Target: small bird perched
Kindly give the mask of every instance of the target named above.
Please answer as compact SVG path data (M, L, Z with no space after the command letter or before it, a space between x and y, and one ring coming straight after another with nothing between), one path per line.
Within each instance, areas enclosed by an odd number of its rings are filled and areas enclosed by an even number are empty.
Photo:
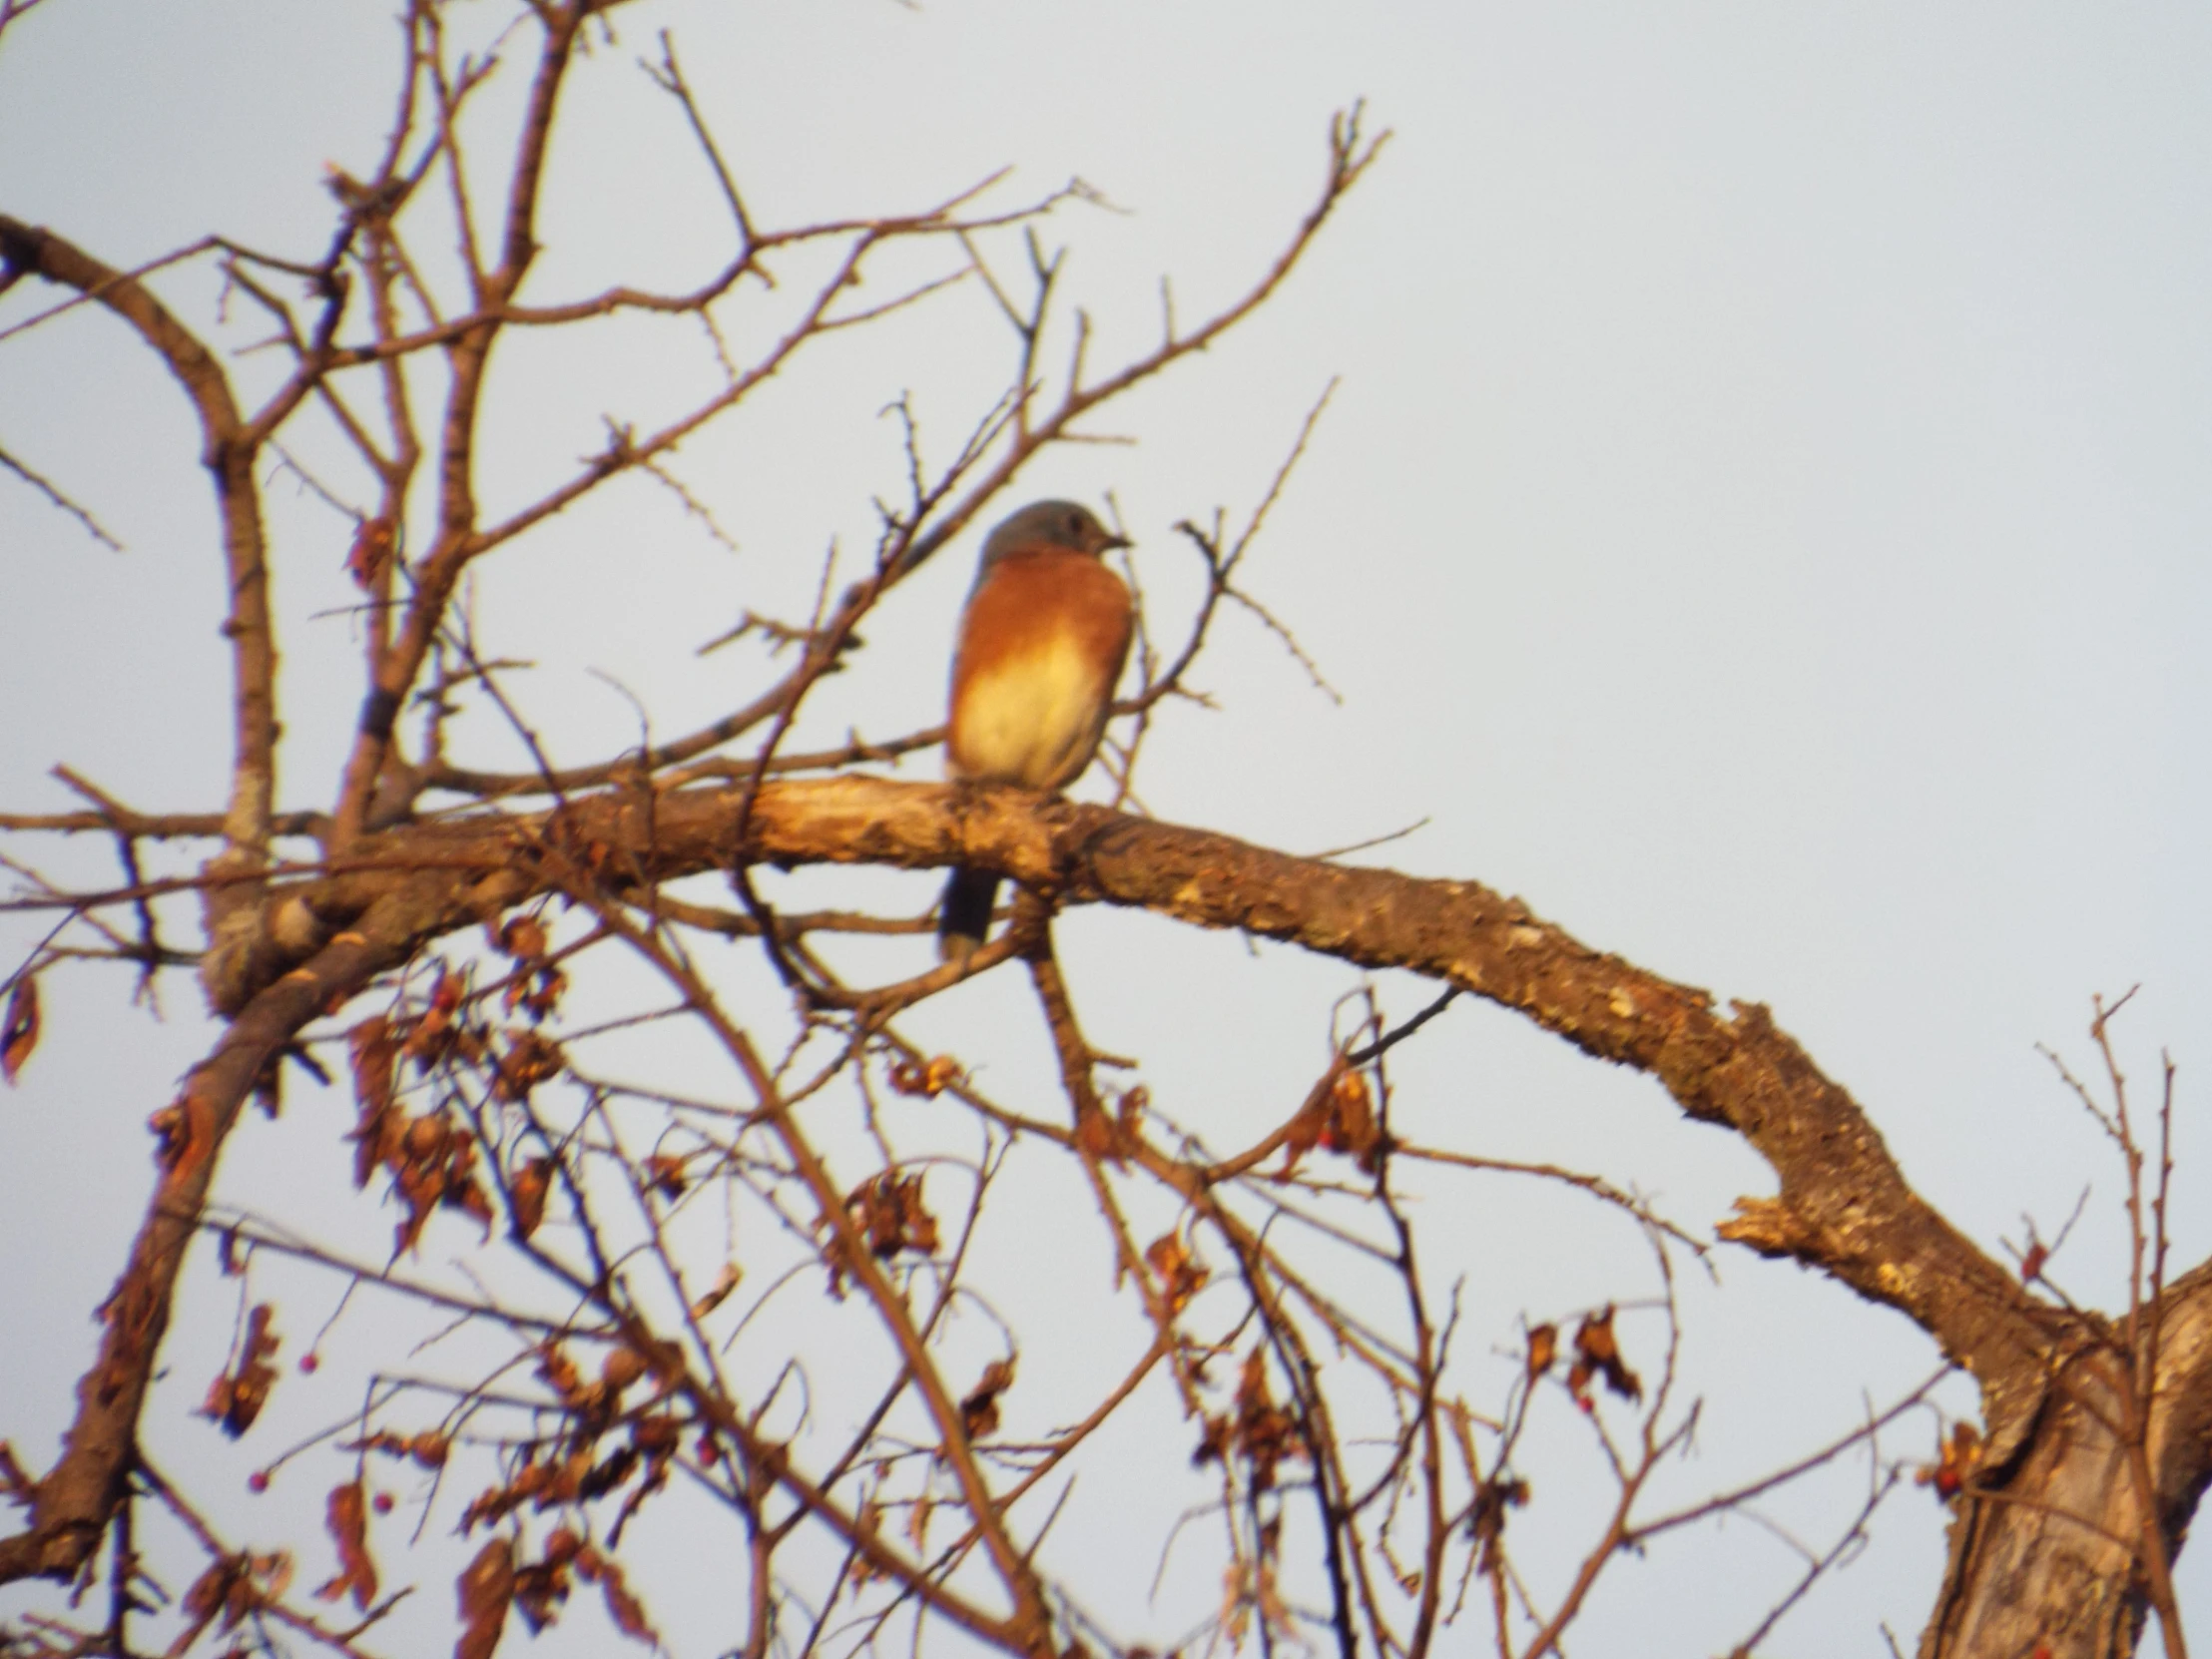
M975 582L962 613L952 668L947 746L948 774L955 781L1016 786L1058 793L1085 771L1100 741L1132 636L1132 605L1128 588L1101 560L1105 551L1132 545L1109 531L1083 505L1045 500L1021 509L998 525L984 542ZM952 870L944 891L938 928L940 955L961 961L979 947L987 931L1000 877L963 867Z

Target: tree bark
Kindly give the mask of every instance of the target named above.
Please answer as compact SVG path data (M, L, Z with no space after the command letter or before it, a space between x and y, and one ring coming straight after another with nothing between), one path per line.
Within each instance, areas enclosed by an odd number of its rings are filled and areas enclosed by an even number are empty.
M273 884L264 933L295 943L186 1093L206 1099L217 1129L207 1164L267 1058L341 994L439 936L581 879L617 899L687 875L743 864L829 862L991 869L1065 903L1108 902L1295 943L1361 966L1412 970L1514 1009L1593 1056L1651 1073L1690 1117L1740 1133L1776 1171L1776 1193L1742 1199L1721 1234L1766 1255L1793 1259L1912 1319L1981 1384L1986 1451L1958 1501L1943 1589L1921 1646L1924 1659L2103 1658L2132 1651L2143 1624L2142 1544L2124 1387L2109 1327L2038 1301L1912 1190L1865 1113L1757 1004L1716 1011L1710 996L1583 945L1515 900L1478 885L1295 857L1216 834L1017 792L843 777L736 787L608 790L536 816L489 814L384 830L361 840L340 869ZM2199 1269L2166 1292L2155 1398L2142 1448L2168 1553L2177 1548L2212 1467L2212 1269ZM63 1465L43 1483L32 1532L0 1543L0 1578L70 1568L97 1537L120 1466L94 1451L128 1441L111 1400L94 1435L82 1413ZM118 1293L118 1308L144 1269L142 1248ZM152 1340L130 1357L151 1368Z

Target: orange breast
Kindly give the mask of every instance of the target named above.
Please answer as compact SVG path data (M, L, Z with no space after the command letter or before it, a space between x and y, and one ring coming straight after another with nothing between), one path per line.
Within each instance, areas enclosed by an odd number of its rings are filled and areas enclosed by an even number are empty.
M963 613L953 670L948 755L952 776L1057 792L1081 774L1095 752L1131 639L1131 605L1127 587L1095 557L1045 548L1008 554L996 564Z

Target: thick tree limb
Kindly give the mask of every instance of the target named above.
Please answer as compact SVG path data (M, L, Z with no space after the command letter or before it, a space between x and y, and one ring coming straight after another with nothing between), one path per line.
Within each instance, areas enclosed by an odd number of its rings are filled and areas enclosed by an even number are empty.
M764 783L754 803L741 861L985 866L1068 899L1145 907L1184 921L1286 940L1362 966L1402 968L1447 982L1516 1010L1594 1056L1652 1073L1691 1116L1737 1130L1770 1162L1781 1184L1774 1198L1746 1200L1725 1235L1760 1251L1821 1268L1866 1297L1907 1313L1993 1391L1993 1437L2033 1414L2054 1317L1911 1190L1865 1113L1755 1004L1719 1013L1708 995L1589 948L1512 900L1472 882L1431 880L1299 858L1219 835L1021 794L842 778ZM423 881L451 882L460 871L528 870L532 842L548 838L621 882L656 882L740 862L737 790L690 788L651 798L613 791L531 819L494 817L394 830L377 839L378 869L284 890L271 902L297 902L336 925L390 889L392 864L420 863Z
M829 862L988 867L1059 899L1147 908L1177 920L1284 940L1358 965L1422 973L1514 1009L1591 1055L1651 1073L1692 1117L1739 1132L1777 1172L1777 1194L1744 1202L1723 1233L1757 1250L1820 1269L1868 1299L1901 1310L1981 1382L1992 1443L1982 1487L2035 1489L2043 1462L2065 1462L2068 1481L2100 1478L2082 1463L2094 1434L2036 1435L2035 1450L2010 1470L2019 1447L2058 1410L2095 1422L2097 1385L2076 1320L2044 1306L1912 1191L1866 1114L1755 1004L1719 1012L1709 996L1584 945L1512 899L1480 885L1299 858L1220 835L1020 793L842 777L762 782L747 813L743 786L605 791L539 816L492 814L376 831L354 850L372 866L279 885L266 898L269 937L327 940L261 992L186 1092L209 1104L212 1141L189 1186L167 1175L115 1302L100 1364L80 1388L80 1415L61 1464L42 1484L32 1532L0 1544L0 1578L68 1570L88 1553L115 1498L182 1245L203 1197L214 1150L270 1056L305 1023L433 939L590 874L610 897L737 864ZM2168 1292L2168 1338L2151 1449L2164 1518L2177 1529L2205 1484L2212 1431L2212 1280L2200 1271ZM2109 1564L2092 1561L2126 1525L2081 1525L2067 1503L2006 1502L2001 1488L1966 1509L1953 1580L2004 1580L1971 1564L2016 1553L2018 1523L2071 1531L2087 1575L2109 1583ZM2033 1550L2057 1548L2056 1535L2023 1540Z
M159 1180L122 1276L101 1311L104 1330L97 1362L78 1385L78 1408L59 1461L36 1485L29 1528L0 1542L0 1583L34 1575L68 1579L89 1559L122 1499L133 1464L139 1415L173 1304L175 1286L215 1177L219 1152L253 1092L291 1035L333 1000L349 997L377 973L404 960L415 933L403 916L409 894L382 900L358 928L339 935L310 959L261 991L230 1026L212 1055L189 1077L178 1102L159 1118L163 1136Z
M2146 1586L2138 1571L2136 1539L2142 1519L2121 1428L2137 1405L2122 1382L2109 1331L2092 1317L2074 1335L2027 1452L1997 1490L1969 1486L1952 1529L1949 1570L1921 1646L1923 1656L2046 1651L2055 1659L2115 1659L2136 1651L2145 1621ZM2212 1471L2212 1266L2178 1281L2162 1298L2162 1338L2150 1415L2148 1457L2158 1525L2170 1557L2178 1548Z
M270 613L266 541L254 468L260 435L248 429L223 367L200 339L174 316L136 276L111 269L51 232L0 215L0 287L26 272L81 292L129 323L166 364L193 402L203 434L202 459L214 482L227 570L229 605L224 628L233 656L234 761L229 806L223 823L227 845L211 867L234 871L260 868L267 860L276 788L276 646ZM231 974L248 975L256 940L242 933L256 896L249 886L221 882L207 890L210 992L223 1003L222 982Z

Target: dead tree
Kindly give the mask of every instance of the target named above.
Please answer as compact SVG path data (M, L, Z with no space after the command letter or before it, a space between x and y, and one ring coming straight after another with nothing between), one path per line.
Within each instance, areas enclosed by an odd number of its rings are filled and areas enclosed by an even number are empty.
M1980 1386L1984 1428L1954 1427L1929 1476L1956 1510L1924 1656L2129 1653L2151 1608L2182 1653L2168 1569L2212 1466L2212 1267L2167 1275L2165 1138L2146 1156L2099 1010L2106 1079L2080 1092L2126 1161L2138 1260L2125 1316L2104 1318L2053 1291L2042 1245L1998 1263L1910 1188L1866 1113L1757 1005L1730 1006L1583 943L1483 885L1271 850L1132 811L1143 740L1230 609L1269 616L1242 583L1282 473L1235 530L1221 513L1179 527L1205 580L1191 616L1147 619L1109 751L1110 807L890 779L879 769L940 742L933 726L802 750L793 739L811 695L855 660L884 597L1020 490L1037 455L1099 434L1097 413L1263 307L1382 148L1354 109L1332 123L1313 206L1237 298L1195 323L1168 313L1153 349L1101 365L1051 243L1083 189L1015 203L995 179L916 209L778 229L757 219L666 39L650 62L731 250L703 282L551 294L532 278L570 71L630 13L604 0L530 0L495 38L441 0L410 0L387 142L359 173L332 172L329 240L303 255L210 239L125 271L55 229L0 216L0 288L35 304L0 341L61 310L95 306L163 363L191 405L220 526L234 759L221 808L138 810L68 770L76 810L0 818L14 841L94 836L119 848L127 878L105 888L41 874L27 852L11 911L51 927L12 972L0 1054L11 1079L38 1047L42 978L89 955L153 981L189 968L220 1022L215 1044L151 1122L156 1177L58 1456L0 1449L0 1476L21 1517L0 1543L0 1583L106 1584L106 1617L31 1607L0 1638L9 1654L241 1651L281 1641L366 1655L398 1604L383 1571L408 1546L386 1489L411 1468L416 1537L463 1535L458 1652L488 1655L512 1618L539 1629L586 1583L624 1633L656 1637L625 1529L672 1504L734 1541L721 1647L750 1654L849 1651L945 1630L1024 1656L1299 1642L1345 1655L1460 1651L1472 1624L1504 1655L1554 1652L1600 1574L1650 1537L1733 1509L1848 1452L1869 1457L1869 1494L1738 1649L1749 1654L1911 1469L1878 1440L1926 1386L1761 1482L1656 1513L1646 1486L1698 1420L1678 1385L1673 1273L1712 1247L1595 1176L1421 1142L1393 1122L1389 1054L1460 996L1491 1000L1599 1059L1650 1074L1689 1117L1741 1135L1777 1180L1717 1229L1726 1243L1802 1264L1910 1320ZM723 719L577 767L550 764L512 667L483 649L465 584L575 504L619 488L670 489L715 533L674 466L685 443L808 365L825 341L980 288L1004 323L1004 389L934 461L904 404L906 478L861 569L800 618L743 617L755 689ZM1086 1040L1053 920L1103 903L1430 979L1436 1000L1393 1024L1370 992L1347 996L1325 1069L1254 1144L1221 1150ZM291 1549L231 1537L146 1432L181 1286L195 1273L238 1279L239 1329L202 1409L234 1437L251 1431L299 1333L254 1283L284 1262L469 1340L466 1384L387 1353L309 1445L272 1450L253 1479L318 1458L338 1573L311 1596L291 1589ZM1451 1277L1423 1251L1407 1183L1505 1175L1567 1183L1647 1236L1660 1294L1642 1309L1560 1309L1512 1334L1518 1370L1500 1398L1469 1394ZM610 424L602 447L515 507L482 506L487 390L510 343L644 317L697 331L713 389L653 425ZM1046 1546L1069 1480L1140 1410L1184 1425L1162 1465L1197 1464L1221 1592L1197 1627L1143 1632L1141 1608L1095 1606ZM328 504L358 592L357 720L327 801L285 807L268 491L279 470ZM1112 1374L1028 1403L1042 1356L1009 1324L978 1345L996 1207L1018 1173L1049 1166L1088 1200L1062 1239L1138 1334ZM215 1179L250 1109L346 1079L353 1125L331 1154L399 1220L388 1260L366 1258L216 1199ZM998 936L967 962L924 965L927 915L779 904L768 871L961 864L1000 872L1020 893ZM1024 977L1061 1077L1056 1104L995 1098L972 1063L909 1038L907 1013L968 977ZM1532 1413L1579 1410L1611 1468L1577 1566L1548 1591L1515 1564ZM267 322L258 381L162 291L189 262ZM596 1060L612 1033L681 1029L716 1079L698 1090ZM506 773L454 758L488 730L526 760ZM423 1262L433 1228L483 1266L456 1277ZM94 517L10 447L8 467L92 527ZM497 138L475 117L485 87L519 86ZM709 963L732 946L769 968L771 991Z

